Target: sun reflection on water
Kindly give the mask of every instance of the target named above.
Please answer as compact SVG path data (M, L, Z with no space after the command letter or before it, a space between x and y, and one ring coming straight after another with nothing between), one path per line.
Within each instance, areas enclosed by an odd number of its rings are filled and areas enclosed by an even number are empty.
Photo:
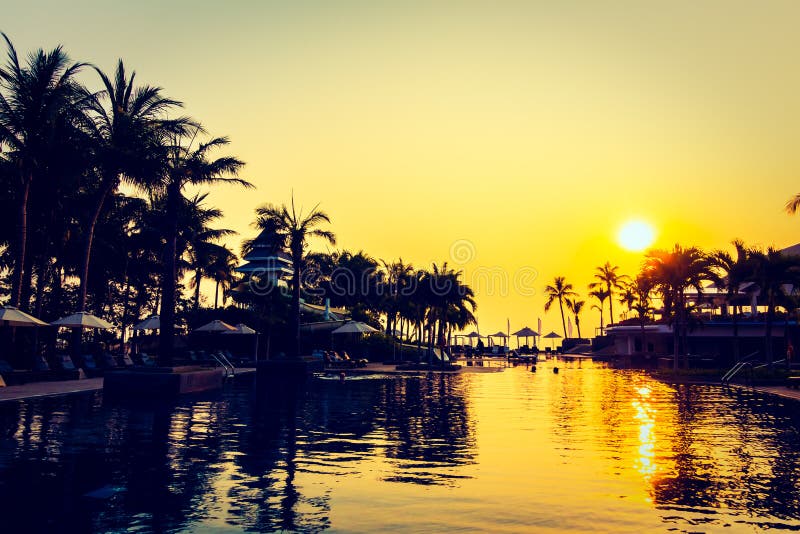
M658 470L658 466L655 460L655 450L656 438L655 431L657 410L651 406L650 399L651 389L645 386L636 386L635 391L639 395L632 400L632 405L635 411L634 418L638 424L638 435L639 439L638 456L634 462L634 468L645 477L645 480L649 482L651 478Z

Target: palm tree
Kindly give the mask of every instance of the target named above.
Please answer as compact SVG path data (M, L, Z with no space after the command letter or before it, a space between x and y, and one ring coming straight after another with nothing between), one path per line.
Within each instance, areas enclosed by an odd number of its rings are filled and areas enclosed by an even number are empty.
M446 261L440 266L434 263L426 278L427 282L424 293L429 296L428 307L428 322L433 334L429 340L431 344L443 344L447 337L447 332L451 326L463 328L476 322L474 315L476 307L473 290L461 281L462 272L449 268Z
M96 225L107 199L123 180L134 186L148 187L153 185L158 176L158 156L163 146L159 141L167 134L179 134L184 132L189 123L188 119L183 118L168 120L165 114L173 108L183 106L180 102L162 96L160 88L147 85L134 87L135 71L127 78L123 62L119 59L113 81L97 67L93 66L105 89L102 93L85 95L93 125L92 132L96 148L100 182L94 195L94 204L88 215L88 221L85 225L85 238L80 278L78 309L85 310L91 252Z
M300 296L302 280L301 275L305 264L308 241L312 238L319 238L333 245L336 243L335 233L317 227L324 223L330 224L330 218L325 212L321 211L317 205L306 214L296 210L293 196L289 207L266 204L256 209L257 219L255 225L262 230L268 230L274 233L275 237L289 252L293 273L291 282L292 286L292 331L295 342L294 347L294 358L300 358Z
M619 268L618 266L613 266L607 261L605 264L596 268L594 278L597 280L589 285L589 289L595 289L604 288L608 292L609 304L609 324L613 324L614 320L613 308L614 292L615 289L622 289L624 283L628 277L617 272Z
M238 262L238 258L231 250L224 246L220 247L218 246L213 253L211 262L208 269L208 275L215 283L215 292L214 309L218 308L220 289L222 289L222 294L223 308L227 297L227 293L236 279L235 272Z
M584 300L578 300L575 298L566 300L567 307L569 311L573 314L578 334L578 338L582 338L580 327L580 321L579 316L583 308L586 303Z
M756 283L760 291L760 295L766 300L767 310L765 329L765 353L767 362L772 368L773 358L772 328L774 323L776 307L780 304L785 304L789 299L785 287L790 286L796 286L800 277L800 264L794 257L783 255L780 251L770 247L765 252L753 250L749 253L753 266L752 280Z
M237 233L231 229L216 229L209 227L212 222L222 217L223 213L220 209L204 205L209 193L199 194L190 199L184 199L179 222L178 238L179 242L176 253L178 258L182 258L184 250L188 253L188 269L195 273L191 281L191 286L195 291L195 310L199 309L200 284L203 277L212 277L217 260L222 256L234 254L229 250L215 242L220 239Z
M245 164L235 157L227 156L212 159L211 154L214 150L225 147L230 143L226 137L213 138L206 142L201 142L193 149L195 137L203 131L196 125L191 138L180 135L173 138L172 144L168 145L162 184L161 185L166 195L166 201L164 237L166 242L163 260L164 265L161 286L161 327L159 341L159 356L167 364L171 363L174 331L177 275L177 247L178 225L181 206L185 200L182 193L185 186L223 183L234 184L246 187L254 187L248 182L235 176Z
M732 241L736 251L735 259L729 252L721 250L714 251L709 258L711 266L716 270L718 275L715 280L715 285L726 292L726 303L723 309L723 315L727 315L729 305L733 305L732 319L734 340L733 349L734 360L738 362L740 353L738 334L738 320L737 303L735 299L739 296L740 286L752 276L753 267L752 250L747 248L741 240Z
M688 325L688 304L685 293L687 289L694 288L699 296L703 293L702 281L714 279L714 275L707 257L701 250L695 247L684 248L676 244L672 251L654 250L647 254L642 274L661 294L665 312L672 324L673 334L674 370L678 369L678 356L680 352L680 340L684 339L684 365L688 367L688 356L686 352L685 342Z
M601 335L603 335L604 329L604 322L603 318L604 306L604 301L609 298L609 293L607 290L600 288L589 291L589 296L594 298L598 300L599 305L592 305L592 309L597 309L600 313L600 329Z
M383 283L384 287L384 300L383 305L386 316L386 334L393 335L396 328L396 323L400 314L401 296L409 279L409 275L413 272L413 268L411 264L405 264L401 257L398 261L390 263L381 260L386 273Z
M549 310L552 304L557 300L559 305L561 315L564 337L568 338L563 306L566 299L573 298L578 296L571 284L565 282L565 277L561 276L556 276L552 284L545 287L545 294L547 298L544 308L545 312Z
M633 300L629 305L629 309L637 312L641 331L642 352L647 352L646 331L645 327L649 314L654 310L651 306L651 293L653 289L653 282L645 276L639 275L628 286L628 291L632 294Z
M6 42L8 59L7 64L0 68L0 151L6 146L7 156L15 162L17 171L15 194L17 198L17 230L10 305L21 306L28 234L28 208L30 191L33 182L44 177L47 172L47 163L54 143L58 143L63 132L80 122L82 89L74 77L85 64L71 63L68 56L59 45L48 53L41 49L29 56L27 64L23 66L11 41L5 33L0 33Z

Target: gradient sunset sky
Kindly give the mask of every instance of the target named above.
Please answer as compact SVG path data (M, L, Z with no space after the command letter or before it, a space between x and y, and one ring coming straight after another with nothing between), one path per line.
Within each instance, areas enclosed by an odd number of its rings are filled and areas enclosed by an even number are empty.
M332 218L340 246L389 260L401 257L420 267L447 260L477 286L481 333L530 325L541 315L546 330L560 330L558 311L543 315L542 287L557 275L564 275L584 295L594 267L609 260L633 275L644 257L621 248L614 237L620 225L633 217L650 222L657 229L656 248L682 244L721 249L738 237L750 244L785 246L800 242L800 219L782 211L787 200L800 190L800 31L800 3L795 1L547 2L332 2L94 2L30 1L5 4L0 25L21 52L63 44L73 59L92 62L110 73L118 56L137 73L137 80L162 86L215 135L231 136L231 152L248 163L243 176L258 186L256 192L218 188L210 196L225 212L224 225L251 237L254 207L264 202L287 203L293 188L296 199L308 208L319 202ZM475 273L507 273L509 285L506 291ZM593 310L583 316L584 334L591 333L599 318ZM513 289L514 276L526 278L524 295ZM96 86L96 77L86 71L82 80Z

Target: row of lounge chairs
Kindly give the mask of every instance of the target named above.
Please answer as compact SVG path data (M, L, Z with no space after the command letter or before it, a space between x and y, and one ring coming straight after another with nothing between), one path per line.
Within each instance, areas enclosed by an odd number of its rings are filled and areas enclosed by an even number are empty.
M324 362L327 367L348 368L365 367L368 362L366 359L355 359L350 357L346 351L342 351L338 352L334 351L322 351L322 357Z
M100 376L107 370L128 368L137 365L149 365L153 364L151 359L144 353L138 356L136 363L128 354L116 355L104 351L98 358L91 354L84 354L79 357L77 364L69 354L58 354L48 359L40 355L35 358L31 369L16 369L4 360L0 360L0 374L6 384L10 385L38 381L79 379L83 370L84 375L89 377Z

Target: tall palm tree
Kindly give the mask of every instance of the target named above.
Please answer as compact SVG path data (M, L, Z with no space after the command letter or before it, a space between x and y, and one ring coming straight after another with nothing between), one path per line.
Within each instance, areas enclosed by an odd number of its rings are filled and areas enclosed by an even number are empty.
M589 296L594 298L598 301L598 305L592 305L592 309L597 309L600 313L600 329L601 335L603 335L604 329L604 304L605 300L609 298L609 294L607 290L600 288L589 291Z
M604 288L608 292L609 306L609 324L613 324L615 319L613 312L614 289L622 289L624 282L628 279L627 275L618 274L619 266L611 266L610 262L606 262L605 264L596 268L594 278L597 280L589 285L590 289Z
M578 334L578 338L582 338L580 327L580 319L579 317L582 310L586 303L584 300L580 300L574 298L566 300L567 307L569 311L573 314Z
M236 176L244 165L242 161L229 155L213 159L212 154L215 150L226 147L230 141L224 137L213 138L206 142L194 143L196 136L203 132L199 126L195 126L191 137L181 135L173 137L172 143L167 146L165 165L161 187L166 195L165 226L164 230L165 246L161 287L161 327L159 341L159 357L167 364L171 364L174 332L177 274L177 247L178 225L181 206L184 201L183 190L187 185L206 185L224 183L248 187L254 187L250 183Z
M292 329L294 340L294 358L300 358L300 296L302 280L301 276L305 265L306 253L311 238L318 238L335 246L336 240L335 233L318 227L323 224L330 224L330 218L326 213L320 210L318 205L305 214L300 210L296 210L293 195L290 206L266 204L256 209L257 219L255 225L261 230L269 230L274 233L275 237L289 252L293 273L291 282L292 288Z
M5 33L0 33L7 44L7 63L0 68L0 151L6 151L8 157L14 161L17 172L15 192L17 207L17 231L11 293L11 306L21 306L28 234L28 210L30 190L33 182L42 178L47 172L47 163L53 144L58 142L62 132L80 122L82 89L75 77L84 64L71 62L61 45L48 52L40 49L28 57L27 64L22 65L13 44Z
M384 297L383 305L386 316L386 334L393 335L396 330L397 322L400 312L401 300L401 296L409 280L409 275L413 272L413 268L411 264L405 264L401 257L398 261L390 263L382 260L382 263L385 270L385 275L383 283L384 287Z
M565 281L565 277L561 276L556 276L551 284L546 286L544 291L547 299L543 310L548 311L554 302L558 301L562 322L564 337L568 338L566 324L564 313L564 301L568 299L577 297L579 295L573 290L573 286Z
M684 248L676 244L672 251L654 250L647 254L642 273L660 293L664 304L665 313L672 324L673 334L674 369L678 370L678 357L680 353L680 342L682 338L685 343L688 326L688 304L685 292L691 288L696 290L698 297L703 293L702 281L712 280L715 276L707 257L701 250L695 247ZM688 356L684 345L684 365L688 367Z
M158 156L164 146L159 142L167 134L177 135L184 132L191 122L187 118L169 119L165 115L173 108L183 106L180 102L164 97L161 88L147 85L134 87L135 71L127 78L123 61L119 59L113 80L97 67L93 66L106 90L97 94L87 94L86 100L89 106L89 114L92 120L92 136L96 146L96 155L100 181L94 194L94 204L89 212L85 232L78 304L78 310L84 310L86 304L90 259L96 225L107 199L123 180L134 186L147 187L153 186L158 177Z

